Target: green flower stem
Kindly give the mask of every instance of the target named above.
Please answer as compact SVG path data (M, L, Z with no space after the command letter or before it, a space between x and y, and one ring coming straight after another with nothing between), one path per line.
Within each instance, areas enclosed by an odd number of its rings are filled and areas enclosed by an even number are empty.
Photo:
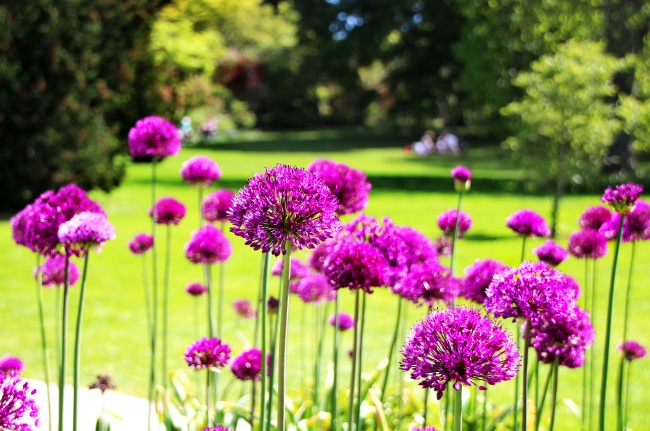
M513 410L514 408L514 424L513 429L516 431L519 429L518 418L518 410L519 388L519 372L515 377L514 403ZM516 338L518 346L518 349L520 349L520 327L521 326L517 325L516 330Z
M455 266L455 245L457 240L459 228L460 218L460 214L462 203L463 196L463 192L459 192L456 218L455 223L455 227L452 236L452 245L450 261L450 273L453 277Z
M585 353L585 362L583 365L582 397L582 415L583 427L588 426L588 419L589 409L587 400L590 398L589 385L589 356ZM589 259L585 259L585 272L584 277L585 281L584 298L584 308L589 311L589 302L590 298L589 285L590 287L588 265Z
M559 358L557 355L554 360L553 367L553 380L552 393L551 414L549 431L553 431L554 427L556 414L557 396L558 385L559 373Z
M78 400L80 381L80 357L81 335L82 320L86 286L88 263L90 251L86 249L80 292L76 325L74 351L74 371L73 378L74 382L73 391L73 431L78 430Z
M145 302L148 333L150 337L153 331L152 320L152 314L150 293L149 290L148 277L147 258L145 253L142 256L143 279L144 293L145 298Z
M334 367L330 402L331 406L332 428L333 431L338 431L339 420L337 403L338 377L339 347L340 325L340 320L339 316L340 308L340 302L338 290L335 290L335 322L333 338L333 369Z
M624 410L623 419L623 429L626 430L627 428L628 415L629 409L628 410L629 404L629 391L630 387L629 383L630 381L630 377L631 361L626 368L625 384L624 405L623 412Z
M62 288L56 288L55 291L54 314L55 316L55 330L54 334L55 346L56 370L60 370L61 348L60 343L61 327L61 301L61 294Z
M218 291L217 324L217 337L221 338L223 334L223 314L224 306L225 298L224 300L225 272L225 262L219 262L219 287Z
M366 300L367 292L364 290L362 294L359 337L358 348L358 354L357 383L358 397L355 414L357 425L357 430L362 430L361 422L362 422L360 413L363 397L362 378L363 356L363 344L365 328Z
M588 358L589 374L588 405L588 429L592 430L593 414L595 386L596 378L594 349L593 347L588 350L587 354ZM597 267L595 259L592 262L592 271L591 286L587 286L591 291L590 307L589 309L592 326L597 328L596 317L595 297L597 276Z
M455 391L454 398L454 412L453 431L462 431L462 384L461 387L458 391Z
M603 356L603 362L599 411L599 431L605 431L606 415L606 401L607 383L609 359L609 351L610 347L613 313L614 292L616 277L616 272L625 215L621 213L619 228L615 248L608 300L608 305L606 329Z
M203 206L203 186L199 186L198 189L198 205L199 223L199 227L201 227L204 225Z
M429 395L430 391L428 388L424 388L423 407L423 427L426 427L428 416ZM446 427L446 419L445 421L445 429ZM445 411L445 415L446 417L446 413Z
M289 283L291 267L291 245L289 241L285 241L285 252L283 265L282 284L280 304L279 325L280 323L278 358L278 388L277 431L286 431L286 369L287 349L289 306Z
M206 389L205 393L206 403L206 412L207 424L208 428L213 425L211 411L211 403L210 398L211 386L210 381L211 383L211 373L210 369L206 369L207 374L206 383Z
M449 417L451 401L452 396L450 391L446 391L443 395L444 399L444 431L451 430L453 426L453 422L450 422ZM425 395L425 417L428 410L428 390L426 390Z
M47 341L43 306L42 283L42 274L40 270L38 270L36 279L37 297L37 303L39 318L39 322L41 337L41 344L43 364L45 376L45 383L47 391L48 429L52 431L52 413L50 388L51 382L50 373L49 358L47 348ZM36 264L36 268L40 268L40 255L37 254Z
M402 417L401 415L403 399L404 391L404 378L402 378L401 374L398 374L399 378L399 394L397 402L398 421L397 430L395 431L400 431L401 427L401 422ZM402 319L400 323L400 333L404 334L407 324L407 316L408 308L403 311Z
M152 314L152 326L150 336L150 372L148 390L148 400L150 404L148 410L147 429L151 431L152 427L152 411L154 394L154 390L156 383L156 355L158 323L158 305L157 254L157 241L156 226L157 226L155 214L152 214L152 227L151 229L153 242L152 253L152 302L151 306ZM155 156L152 161L152 176L151 199L152 212L156 202L157 173L156 170L158 160Z
M211 269L210 264L204 263L204 277L206 282L208 313L208 333L210 338L216 337L216 321L214 307L214 297L211 280Z
M268 253L263 253L262 265L261 288L260 297L258 300L258 309L261 309L261 313L257 314L261 316L261 396L260 404L261 408L260 421L260 431L266 431L268 423L265 419L264 409L266 405L267 377L267 364L266 360L267 354L267 339L266 334L267 330L266 326L267 314L267 277L269 262L269 257ZM255 337L255 342L257 342L257 334ZM268 412L270 418L270 406ZM251 421L251 426L255 425ZM257 322L256 324L256 332L257 330Z
M404 299L400 296L398 296L397 314L396 321L394 328L393 336L391 342L389 350L388 358L388 362L382 385L380 400L383 404L384 399L387 388L388 379L391 368L392 361L394 354L395 347L397 343L398 336L402 312L403 304Z
M525 258L526 242L527 237L526 236L522 236L522 246L521 250L520 263L523 263Z
M488 392L487 387L483 392L483 396L484 400L483 401L482 422L482 431L486 431L487 424L487 420L488 400Z
M168 338L169 318L168 319L169 310L170 271L171 265L171 226L167 224L165 269L164 278L163 316L163 335L162 364L162 371L161 378L164 386L167 386L169 378L168 369Z
M353 431L354 417L355 388L358 357L358 342L359 330L358 326L359 320L359 313L360 293L358 288L355 293L355 303L354 326L353 354L352 361L352 366L350 384L348 416L348 431Z
M625 431L624 424L624 402L623 398L624 380L625 357L623 355L620 361L618 377L617 386L617 430L621 431Z
M277 354L276 350L277 342L277 335L279 331L279 320L276 313L276 317L273 322L268 322L272 325L271 342L270 349L271 361L271 365L269 375L269 397L267 411L267 426L270 426L271 422L272 412L273 396L274 380L276 375L275 370L275 365L277 361Z
M632 284L634 263L635 257L636 241L633 241L631 249L630 266L627 283L627 286L625 296L625 303L623 327L623 336L622 341L627 341L627 335L629 318L629 314L631 293L631 288Z
M537 413L535 430L538 430L541 422L543 408L544 408L546 396L548 389L550 385L551 378L554 373L554 368L552 364L549 370L540 401L536 406Z
M314 404L320 412L319 402L319 398L318 387L319 389L321 371L322 363L321 359L323 355L323 348L324 344L325 332L327 321L327 315L326 310L327 304L323 305L317 305L317 310L321 311L320 316L320 328L318 335L318 342L317 349L315 373L314 388Z
M527 419L528 407L527 409L528 399L528 393L529 389L528 384L528 369L529 357L530 335L530 321L528 321L526 325L524 340L523 374L522 372L523 379L522 392L523 399L522 404L522 430L528 430L527 423L528 423Z
M58 431L64 431L63 421L64 419L64 399L65 381L67 337L68 321L69 284L69 263L70 257L67 252L66 255L64 269L64 289L62 305L61 322L61 332L60 336L61 342L61 352L59 375L58 414Z

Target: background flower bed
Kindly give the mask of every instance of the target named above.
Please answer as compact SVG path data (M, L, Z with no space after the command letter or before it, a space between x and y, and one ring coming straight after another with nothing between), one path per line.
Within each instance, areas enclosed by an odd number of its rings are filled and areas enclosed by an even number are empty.
M472 216L473 226L459 245L456 261L456 275L478 258L495 258L512 265L518 265L521 241L505 225L505 219L517 209L530 208L547 217L552 199L542 196L529 196L508 192L517 187L518 171L497 146L474 146L461 158L420 158L402 151L403 142L394 137L350 134L342 138L336 132L295 132L294 141L282 140L272 134L258 135L255 141L238 144L221 144L204 148L184 148L179 156L167 158L159 166L159 196L174 196L188 207L188 215L173 231L170 325L170 369L185 368L182 351L196 338L193 327L193 299L183 290L187 284L202 280L201 269L185 260L182 248L196 227L196 191L182 181L179 171L183 162L195 155L208 155L220 165L224 175L208 189L229 188L236 192L251 175L279 162L304 167L320 156L365 171L373 185L366 213L377 217L388 216L397 224L413 226L433 239L441 234L435 222L439 213L455 206L457 198L448 172L456 164L464 164L473 171L472 189L464 199L463 210ZM130 164L124 185L110 195L91 194L105 209L117 232L117 239L106 244L101 254L94 258L87 291L81 383L90 383L97 373L110 372L121 391L146 397L148 353L140 258L132 255L126 245L138 231L146 231L151 224L146 212L150 202L150 167L146 164ZM25 377L42 378L34 282L31 277L35 256L12 241L8 219L0 221L0 244L4 247L0 265L1 322L0 353L20 356L26 363ZM236 354L246 348L235 332L235 315L230 306L234 300L244 298L254 301L258 290L260 263L259 254L228 232L235 251L226 266L226 312L224 338ZM397 298L387 289L377 289L368 299L367 322L368 339L377 339L364 347L364 371L372 370L387 353ZM650 247L646 241L637 245L637 264L634 275L630 337L647 346L650 342L650 293L647 288L650 278ZM643 373L644 363L633 368L630 404L630 426L634 429L650 429L650 419L641 414L650 407L650 373ZM577 218L586 206L599 205L599 195L571 195L562 202L558 242L565 247L569 233L578 229ZM604 314L612 253L598 262L597 330L596 355L602 351ZM301 336L309 337L313 325L301 326L301 304L292 299L290 368L300 368L301 356L297 351ZM578 405L581 370L562 370L560 399L571 396ZM571 258L558 268L583 282L584 262ZM623 247L619 263L619 289L624 287L629 266L629 247ZM512 381L499 386L490 400L510 404ZM572 420L568 409L561 404L557 429L571 429ZM45 291L46 311L53 329L53 291ZM241 332L252 339L253 320L238 322ZM353 295L342 291L343 311L351 311ZM409 307L408 315L411 322L422 316L426 309ZM545 240L535 239L527 243L527 259L534 259L531 250ZM295 396L299 378L289 378L290 397ZM307 381L311 379L311 363L302 364ZM351 346L351 337L343 336L344 350ZM73 287L71 307L75 307L77 287ZM620 333L620 319L615 321L614 335ZM275 278L270 285L273 295L279 282ZM224 372L225 383L230 380L230 372ZM314 349L313 343L305 342L305 348ZM303 261L306 253L296 253ZM314 356L304 352L305 360Z

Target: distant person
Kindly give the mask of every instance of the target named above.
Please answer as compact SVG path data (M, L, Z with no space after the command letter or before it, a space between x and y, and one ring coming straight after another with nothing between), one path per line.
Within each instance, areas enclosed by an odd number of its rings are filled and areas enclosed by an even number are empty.
M215 137L218 129L218 124L216 119L214 116L210 116L199 128L199 131L204 139L211 139Z
M444 130L436 142L436 150L439 154L448 155L459 155L461 151L459 140L457 136L447 130Z
M190 141L192 137L193 133L193 129L192 124L190 117L186 116L184 117L183 117L181 121L180 132L182 142L186 143Z
M431 153L436 152L435 137L435 133L428 129L420 139L420 141L414 143L412 147L415 153L421 156L429 156Z

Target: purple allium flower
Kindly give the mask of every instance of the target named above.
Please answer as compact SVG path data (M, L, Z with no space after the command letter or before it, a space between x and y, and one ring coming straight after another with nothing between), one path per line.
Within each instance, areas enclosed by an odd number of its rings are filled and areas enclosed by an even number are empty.
M279 301L276 297L270 296L267 302L267 311L269 315L273 315L278 313L277 312L279 307Z
M632 360L644 358L647 354L646 349L642 345L635 341L631 340L627 340L618 347L618 349L622 354L624 359L631 362Z
M132 253L136 254L136 255L145 253L153 247L153 236L145 233L139 233L135 235L134 239L129 242L128 246Z
M639 197L643 191L643 186L633 183L618 184L615 188L608 187L601 198L601 202L605 203L613 207L617 213L626 214L630 212Z
M297 293L304 302L319 304L335 300L336 295L336 290L330 285L327 277L320 273L310 273L299 281L296 287Z
M439 215L437 220L439 228L444 232L445 236L452 237L456 227L456 219L458 213L456 209L450 209L443 212ZM472 225L472 219L466 212L461 211L459 216L457 238L462 238L464 233L470 229Z
M437 251L438 256L448 257L451 256L453 246L452 245L451 238L443 235L439 237L434 241L434 245Z
M532 210L530 209L523 209L511 214L506 220L506 226L521 236L534 237L544 237L549 236L551 232L549 227L544 218Z
M207 156L199 155L191 158L183 163L181 168L180 173L184 181L192 185L197 185L201 187L208 187L213 181L217 181L221 176L222 172L217 163Z
M417 426L410 429L412 430L409 431L438 431L436 427L432 426L418 427Z
M478 304L483 304L486 298L485 291L491 282L495 274L506 270L511 267L502 262L491 259L487 259L481 260L477 259L473 264L465 268L465 277L462 282L461 293L465 298Z
M207 427L202 430L203 431L231 431L229 428L221 426L222 425L217 425L213 427Z
M232 208L228 213L233 226L230 231L246 239L246 244L264 252L270 252L276 256L286 253L285 241L300 249L304 247L312 248L334 235L341 228L336 212L339 203L322 180L304 169L285 165L278 165L255 175L233 200Z
M84 253L91 248L100 251L105 241L114 239L116 235L115 230L104 214L89 212L81 212L72 217L71 219L59 226L59 241L71 250L77 250Z
M257 317L257 312L249 301L245 299L235 300L233 303L233 309L236 314L244 318L249 319Z
M549 239L542 245L534 249L533 248L533 253L537 256L540 261L545 262L551 266L555 267L568 258L568 252L554 241Z
M557 356L559 364L571 368L578 368L584 364L586 349L594 343L595 332L591 324L588 313L574 304L565 309L554 313L552 317L539 324L531 326L531 346L535 348L539 360L544 363L553 363Z
M35 276L38 276L38 270L41 274L41 284L46 287L52 287L56 286L61 287L65 285L65 256L61 255L56 255L47 258L47 260L37 268ZM80 273L78 267L69 259L68 266L68 287L73 286L78 281Z
M19 431L33 431L39 428L38 407L33 397L37 390L30 388L28 382L24 381L16 371L11 370L9 371L0 371L0 429L4 430Z
M185 205L179 201L171 197L162 197L155 204L153 210L150 208L148 212L151 218L155 212L155 221L157 224L174 225L178 225L184 217L186 213Z
M424 388L433 388L437 393L437 399L441 398L449 382L456 391L463 385L469 386L481 381L491 385L510 379L517 374L520 362L517 346L505 329L497 323L482 315L478 310L464 307L455 307L444 310L434 310L413 326L402 348L402 360L400 366L401 371L410 371L410 377L415 380L422 379L419 384ZM479 389L486 389L485 385L481 383Z
M89 384L89 389L99 389L103 395L107 390L112 390L116 389L116 385L114 384L110 375L108 374L98 374L94 382L90 386Z
M188 366L198 369L207 368L220 368L226 365L230 357L231 350L229 345L216 338L211 338L203 337L187 347L184 356Z
M309 267L316 271L321 272L323 271L323 266L329 252L329 247L332 242L328 240L316 246L313 252L309 257L307 262Z
M10 355L6 355L0 359L0 373L5 372L14 371L19 374L23 371L24 367L24 363L17 357Z
M571 255L578 258L583 259L589 258L594 259L598 259L606 255L607 251L607 240L606 236L599 232L592 229L585 229L581 231L573 232L570 236L568 242L568 250Z
M213 225L208 224L194 231L190 239L185 247L185 254L188 260L194 263L214 264L218 262L224 262L229 258L232 253L232 246L224 234Z
M261 351L255 347L250 349L246 350L234 358L231 364L231 370L237 379L244 381L249 380L259 381L261 376Z
M354 320L348 313L341 312L336 315L336 314L329 316L328 323L335 328L337 324L337 318L338 316L338 328L341 332L345 331L354 327Z
M149 116L138 120L128 133L128 143L131 156L136 158L149 156L158 157L171 156L179 153L181 146L181 142L177 127L172 123L162 117L154 116Z
M309 268L302 263L298 258L293 257L291 258L290 273L289 280L297 280L301 279L306 276L309 272ZM284 263L284 259L278 259L272 268L272 275L275 276L280 277L282 274Z
M484 303L487 311L497 317L530 320L535 328L540 321L548 320L553 314L562 312L574 303L576 296L573 285L568 281L564 275L544 262L523 262L519 267L506 270L496 274L485 292L486 296Z
M630 212L626 214L623 224L622 241L629 242L646 240L650 239L650 206L646 201L639 199ZM617 238L622 215L616 212L609 221L603 224L599 230L608 240L614 240Z
M380 251L368 243L343 239L333 245L324 266L323 274L329 279L330 284L336 288L362 289L368 293L372 293L372 288L384 286L388 269L388 264Z
M451 170L451 176L454 181L455 185L455 190L458 192L462 192L466 191L470 189L472 175L470 170L466 166L459 165Z
M424 305L432 307L438 302L451 303L458 294L460 286L460 280L452 276L449 268L441 265L436 261L432 261L427 263L413 265L410 270L408 275L396 283L394 288L394 292L411 301L419 306Z
M220 189L211 193L204 198L202 208L203 216L205 220L212 223L217 222L224 222L228 220L228 211L232 205L232 201L235 195L235 193L227 189Z
M351 214L364 210L367 205L369 192L372 185L368 182L365 174L346 165L329 160L318 159L308 166L306 170L321 178L338 201L338 207L336 211L338 215Z
M186 286L185 290L189 295L194 296L196 297L201 296L207 292L207 287L200 283L191 283Z
M597 230L605 223L609 221L612 217L612 212L607 208L600 206L593 206L586 208L579 218L578 223L581 228L585 229L587 228Z

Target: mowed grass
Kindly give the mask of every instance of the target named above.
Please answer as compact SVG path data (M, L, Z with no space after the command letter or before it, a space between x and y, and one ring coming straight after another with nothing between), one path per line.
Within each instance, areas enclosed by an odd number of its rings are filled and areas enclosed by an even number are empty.
M457 245L456 275L461 277L464 268L480 258L495 258L513 266L519 264L522 241L504 226L506 217L518 209L531 208L548 218L551 205L550 197L515 193L521 189L520 172L497 145L473 145L462 157L420 158L403 150L410 138L355 130L329 130L286 133L258 133L240 141L184 148L179 156L167 158L159 165L157 197L173 196L187 205L187 217L177 226L171 226L169 338L170 369L186 369L182 352L198 335L206 335L205 298L195 299L184 292L186 284L203 281L202 267L187 262L182 249L198 223L198 191L184 183L178 174L183 162L195 155L208 155L220 164L224 176L205 193L220 187L238 190L252 174L279 163L306 166L317 158L328 158L365 171L373 185L366 213L380 218L389 216L396 224L413 226L431 238L438 237L437 214L458 204L449 172L456 164L464 164L473 171L472 189L463 200L463 208L473 219L473 227ZM145 397L147 389L149 358L144 300L142 257L132 255L125 244L138 232L149 232L151 223L146 213L151 204L150 164L130 164L123 186L109 194L93 192L92 197L101 203L117 231L117 239L106 244L102 252L90 254L88 284L84 315L81 382L89 384L97 373L110 372L120 391ZM0 283L2 327L0 355L13 354L26 361L26 377L43 379L35 284L32 275L37 256L13 243L8 220L0 221L0 243L4 249L0 262ZM261 254L244 245L244 240L228 233L235 250L225 266L225 305L223 338L237 355L253 338L253 321L237 321L231 307L234 300L244 298L254 302L259 288ZM314 311L294 297L291 302L289 382L293 394L313 382L310 371L314 348ZM371 372L387 354L395 323L396 297L386 289L377 289L367 299L364 371ZM630 337L650 347L649 244L637 243L633 276L630 321ZM647 359L632 364L630 394L630 427L637 430L650 429L650 418L645 413L650 405L650 373L645 372ZM597 263L596 366L599 381L604 338L605 315L612 260L611 252ZM566 397L580 406L582 370L561 369L558 430L577 430L578 424L563 401ZM576 220L585 207L600 204L598 195L566 196L561 205L558 242L565 247L570 233L577 229ZM624 293L629 273L631 244L624 244L621 250L614 308L613 348L621 342ZM54 374L55 289L44 290L46 316L50 337L50 360ZM608 388L609 419L614 420L616 374L619 363L618 355L611 349ZM584 262L573 258L558 267L584 284ZM491 401L511 403L512 383L504 383L491 390ZM167 227L158 227L159 270L162 275L165 260ZM426 310L409 305L407 309L409 324L422 317ZM342 291L343 310L352 313L353 294ZM526 258L533 260L532 249L544 242L540 238L527 241ZM71 314L76 315L78 286L71 289ZM343 352L351 347L352 334L343 334ZM195 308L199 306L200 332L195 329ZM278 279L271 279L271 294L277 296ZM331 346L327 342L323 358L330 358ZM295 253L304 261L309 252ZM218 279L219 268L212 271L214 281ZM223 375L226 382L232 378L227 370Z

